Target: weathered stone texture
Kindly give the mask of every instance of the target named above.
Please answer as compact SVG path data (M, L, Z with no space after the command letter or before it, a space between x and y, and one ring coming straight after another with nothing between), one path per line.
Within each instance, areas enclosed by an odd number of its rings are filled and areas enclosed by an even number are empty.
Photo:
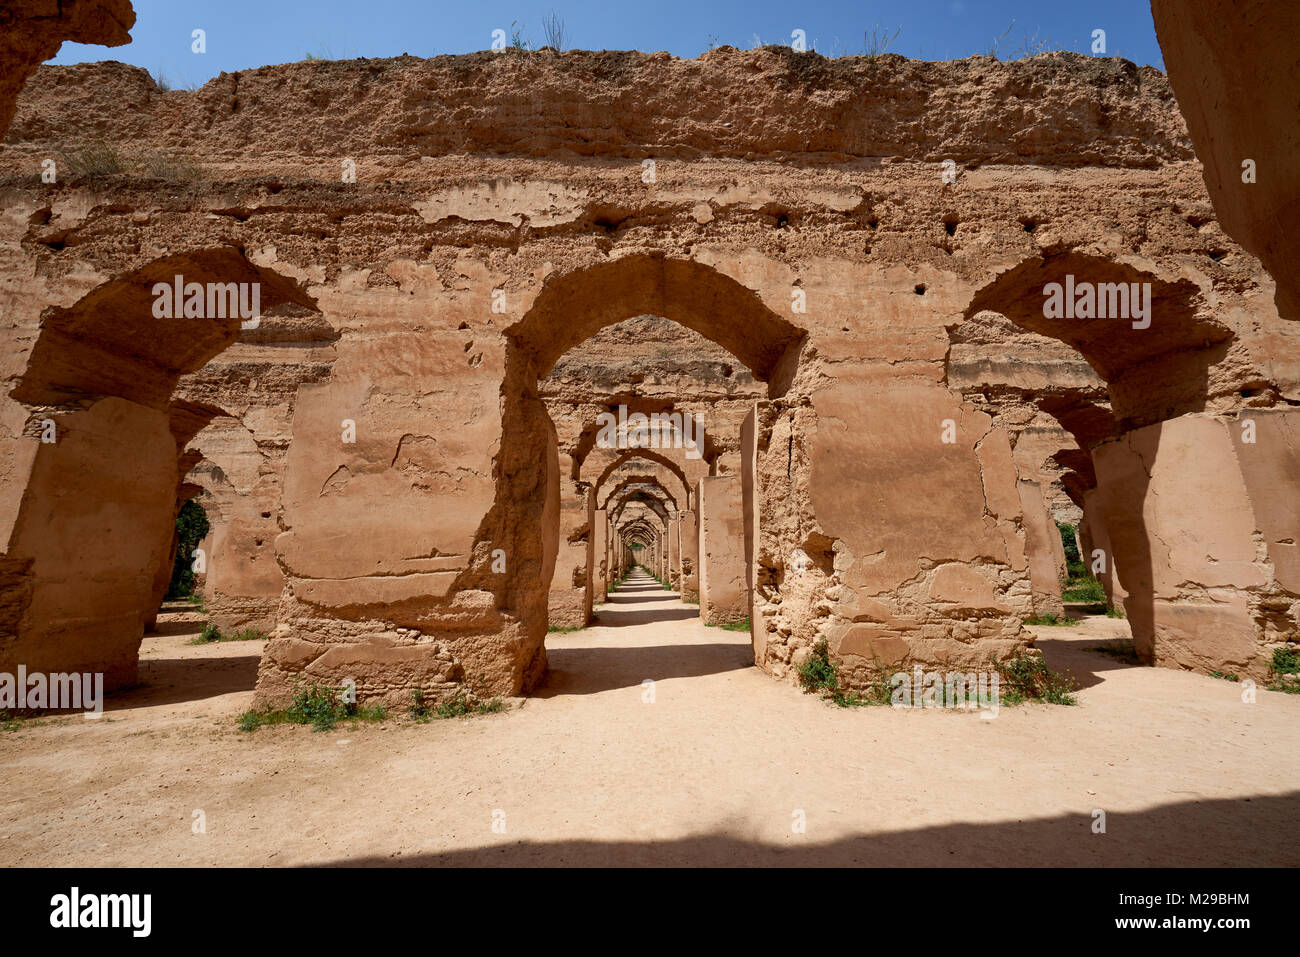
M519 54L282 65L218 78L196 93L158 91L144 72L117 64L37 70L0 154L0 261L7 320L0 360L0 522L7 643L74 664L111 621L104 666L129 673L183 484L197 485L217 516L210 587L236 613L264 623L278 581L273 636L259 669L259 704L283 702L296 681L356 681L361 696L403 706L416 686L436 700L466 685L501 694L530 690L546 670L545 631L557 612L582 621L601 595L595 570L603 550L607 582L637 560L671 580L677 528L681 589L730 621L752 614L757 664L785 678L822 636L855 684L882 662L975 665L1030 646L1022 621L1052 603L1053 517L1077 507L1110 544L1142 649L1158 663L1206 670L1230 660L1253 674L1269 645L1295 635L1294 514L1269 498L1294 485L1289 405L1300 399L1300 339L1278 315L1268 274L1219 228L1168 85L1158 71L1060 53L1007 64L980 57L941 65L763 51L715 51L691 62L638 54ZM594 416L618 404L709 415L705 455L622 458L595 445ZM264 284L262 325L151 318L149 288L176 273ZM49 512L53 496L97 493L93 474L134 468L130 546L58 565L73 536L100 536L116 524ZM1152 284L1153 321L1046 319L1043 287L1066 278ZM39 158L100 141L121 152L126 173L39 182ZM177 401L202 406L213 422L178 449L171 414ZM626 346L658 326L697 355L635 353ZM62 598L68 579L101 575L92 605L73 609ZM61 445L42 446L37 425L48 414L69 424ZM1260 443L1239 449L1234 432L1243 416L1260 415ZM149 176L180 142L202 159ZM725 515L709 514L713 489L733 488ZM86 464L91 436L116 463ZM356 159L357 183L339 182L342 159ZM90 428L114 408L121 429ZM946 158L961 163L955 183L941 178ZM716 575L719 542L736 560Z

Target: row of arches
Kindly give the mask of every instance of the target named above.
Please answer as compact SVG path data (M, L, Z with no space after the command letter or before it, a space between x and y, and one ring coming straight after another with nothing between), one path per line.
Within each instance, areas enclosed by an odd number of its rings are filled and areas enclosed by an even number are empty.
M736 608L752 621L756 661L778 674L823 631L844 658L912 660L1006 652L1026 644L1019 625L1033 609L1026 549L1026 507L1009 454L1013 433L969 401L998 391L990 379L966 389L916 368L883 374L864 343L860 360L831 370L817 355L816 334L779 315L756 290L698 261L638 253L550 278L501 338L500 364L473 375L499 379L500 423L487 501L468 542L405 559L418 572L351 574L344 554L330 578L303 575L284 534L303 536L294 548L331 539L328 513L313 511L315 528L283 513L275 552L284 578L279 633L268 649L259 681L268 701L304 672L327 680L360 670L377 690L390 658L424 661L411 680L446 684L448 675L471 670L502 691L528 690L545 671L545 629L571 610L586 623L592 603L638 552L710 615L710 595L734 587ZM1075 437L1073 475L1093 542L1105 537L1113 551L1140 654L1147 660L1203 668L1226 662L1254 668L1267 640L1293 635L1291 571L1287 514L1267 514L1259 491L1276 485L1294 425L1286 409L1258 409L1259 428L1278 438L1270 456L1251 459L1236 433L1244 397L1268 399L1268 385L1230 329L1190 282L1165 280L1114 260L1071 253L1022 262L977 291L950 331L986 313L1077 351L1105 387L1106 403L1049 388L1032 390L1032 402ZM261 281L265 314L291 323L320 317L319 304L296 283L250 263L232 248L170 256L104 285L70 309L49 311L14 397L36 416L52 415L63 435L50 448L26 436L29 461L21 495L9 497L13 530L4 569L19 599L8 604L6 656L52 669L76 666L107 672L110 685L130 683L141 632L151 613L196 433L223 410L173 398L178 380L236 340L239 321L201 320L183 331L148 326L147 287L181 269L196 279ZM720 473L715 459L602 449L585 433L563 450L537 386L564 353L605 327L647 313L686 326L728 350L766 387L740 428L738 469ZM373 471L373 451L339 446L329 416L349 387L341 375L298 391L286 483L349 494L339 475ZM1152 284L1157 321L1148 328L1072 324L1043 317L1041 287L1076 274L1101 282ZM948 492L970 522L953 531L926 514L905 484ZM1211 583L1193 597L1179 591L1180 558L1165 543L1179 537L1215 560L1190 559ZM1191 519L1197 507L1228 501L1251 527L1209 529ZM1189 482L1180 463L1208 453L1217 462L1214 481ZM963 435L950 449L916 437L951 418ZM418 465L419 441L402 434L388 464ZM433 439L422 452L443 471L459 467ZM1266 561L1260 562L1251 536L1268 524ZM1191 503L1173 512L1155 506L1160 494ZM1226 574L1215 554L1235 555ZM358 401L402 386L391 381Z

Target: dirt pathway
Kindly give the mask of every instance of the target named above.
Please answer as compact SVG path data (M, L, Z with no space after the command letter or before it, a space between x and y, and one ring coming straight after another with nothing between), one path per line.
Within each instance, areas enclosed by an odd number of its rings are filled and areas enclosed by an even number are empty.
M1300 864L1300 698L1261 691L1255 704L1242 703L1239 685L1186 673L1136 667L1088 649L1125 626L1102 617L1072 629L1043 628L1040 643L1051 667L1071 670L1081 682L1078 707L1006 707L991 721L972 713L835 708L759 672L750 664L748 636L702 625L696 612L653 581L637 578L611 597L590 629L547 637L552 669L545 688L507 713L418 724L404 717L320 734L296 725L238 732L234 718L249 705L261 643L185 644L199 625L171 620L143 646L142 688L111 699L104 718L60 717L0 735L0 865L284 865L310 863L527 864L633 864L1292 865ZM1106 834L1093 833L1094 809L1106 813ZM195 833L195 811L202 811L205 832Z

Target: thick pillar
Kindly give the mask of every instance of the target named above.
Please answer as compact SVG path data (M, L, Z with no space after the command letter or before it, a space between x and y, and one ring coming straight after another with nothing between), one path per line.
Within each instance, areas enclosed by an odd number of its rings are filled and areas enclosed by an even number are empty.
M743 500L742 484L739 476L733 474L701 478L699 483L700 535L699 545L701 564L699 583L701 614L706 624L717 625L741 621L749 615L749 599L746 581Z
M698 603L699 599L698 570L699 566L698 547L698 519L696 511L689 511L678 512L678 524L680 536L681 576L679 587L683 601Z
M1129 594L1125 606L1139 655L1155 664L1204 672L1215 671L1265 678L1273 648L1297 635L1300 589L1300 506L1295 493L1296 476L1300 474L1300 410L1260 409L1229 417L1193 413L1136 430L1094 449L1103 519L1115 553L1115 571Z
M745 584L749 602L750 633L756 661L762 661L766 655L767 627L763 616L759 614L756 589L758 578L757 560L761 527L760 484L758 473L758 407L756 403L750 409L742 422L740 439L742 498L742 529L744 548Z
M1064 552L1059 531L1048 509L1040 483L1021 478L1016 484L1023 515L1026 554L1032 591L1033 611L1036 616L1052 615L1060 617L1064 614L1061 585L1066 573Z
M592 527L592 559L593 563L592 600L596 602L604 602L607 593L609 580L608 551L608 525L607 514L604 509L593 508Z
M561 455L561 476L560 527L556 562L551 582L548 604L549 625L553 627L584 627L589 619L590 597L589 573L591 541L590 526L592 496L586 484L569 478L572 466L568 456Z
M59 441L47 444L33 439L21 464L27 473L11 476L14 489L25 489L0 572L0 671L15 675L20 664L30 673L103 672L105 690L113 690L136 682L138 653L155 588L155 576L170 554L178 480L177 452L166 412L110 396L77 411L49 415L57 424Z
M1105 592L1108 604L1121 608L1128 594L1115 574L1114 553L1102 514L1101 493L1095 487L1084 494L1083 516L1078 527L1078 545L1081 559L1086 569L1100 581Z
M676 516L669 519L667 529L667 573L666 580L675 589L680 588L680 543L679 520Z

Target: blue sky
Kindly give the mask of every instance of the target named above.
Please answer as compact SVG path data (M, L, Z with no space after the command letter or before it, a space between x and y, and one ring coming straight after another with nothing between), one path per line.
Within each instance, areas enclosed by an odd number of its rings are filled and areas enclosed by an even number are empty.
M543 18L554 11L565 23L569 48L665 50L677 56L695 57L712 43L749 48L760 42L790 44L792 30L804 29L809 47L824 52L862 52L864 32L876 27L892 36L901 28L889 49L913 58L952 59L988 52L999 36L1003 58L1015 57L1035 35L1051 47L1090 53L1093 29L1105 29L1107 53L1164 68L1147 2L1140 0L810 0L798 3L767 0L555 0L499 2L472 0L450 3L434 0L134 0L137 17L130 45L111 49L67 43L53 62L70 63L117 59L164 74L173 86L199 85L221 72L304 59L309 53L336 59L461 53L490 48L494 28L508 33L516 20L537 45L544 43ZM198 27L206 31L206 54L191 52L191 32Z

